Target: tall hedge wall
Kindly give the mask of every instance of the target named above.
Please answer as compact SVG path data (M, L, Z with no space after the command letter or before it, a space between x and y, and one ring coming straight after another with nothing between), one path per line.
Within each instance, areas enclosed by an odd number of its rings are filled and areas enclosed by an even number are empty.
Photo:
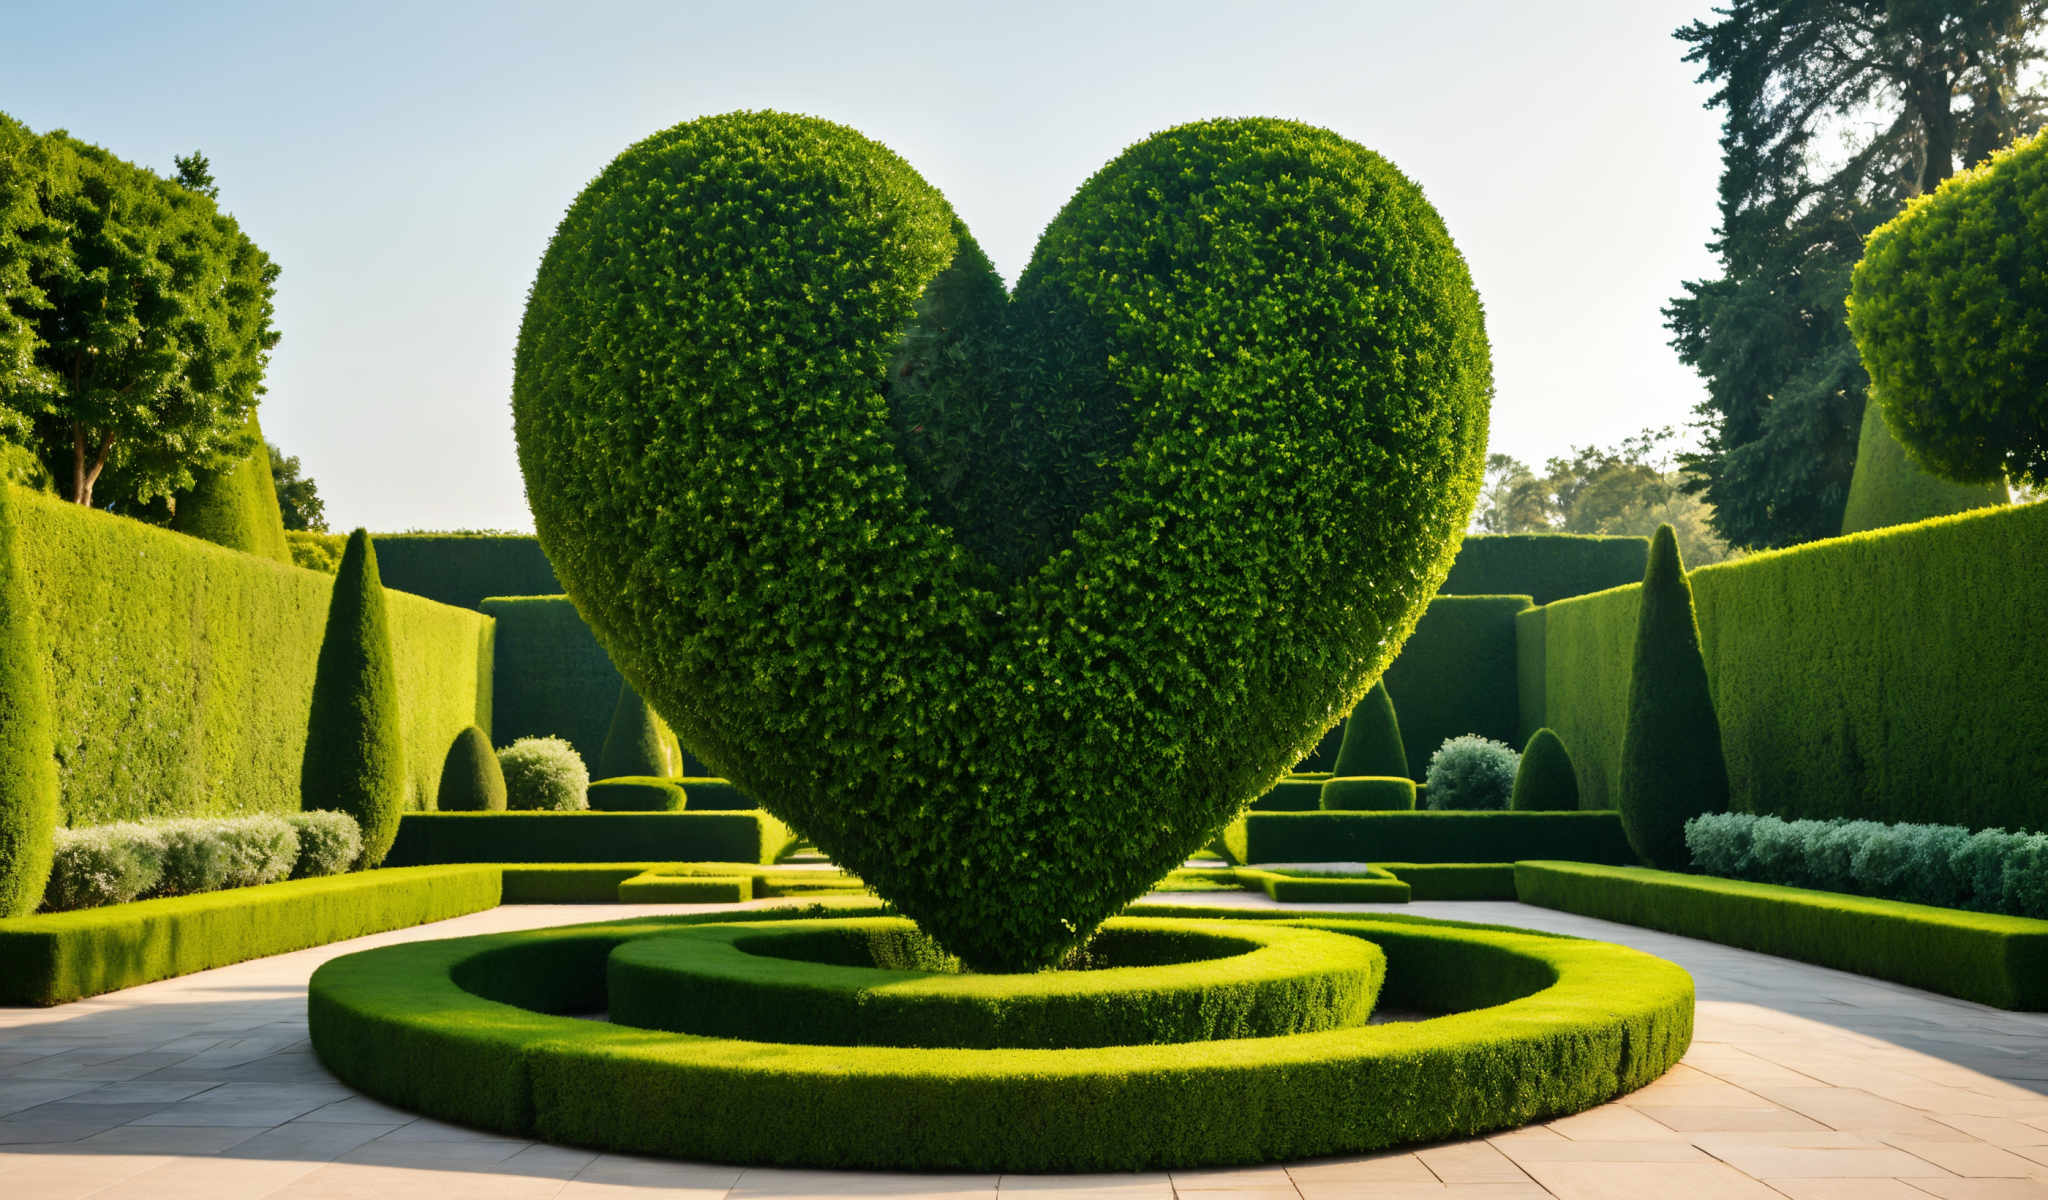
M505 534L407 533L374 535L384 586L410 592L444 604L479 610L485 598L508 596L552 596L563 591L534 535Z
M1395 704L1409 770L1419 780L1426 772L1429 758L1445 739L1472 732L1519 745L1520 716L1517 671L1516 616L1533 606L1529 596L1439 596L1433 600L1411 636L1383 677Z
M1691 573L1709 676L1722 729L1734 810L1794 817L1838 817L2047 830L2048 728L2048 623L2041 618L2041 597L2048 594L2048 503L1973 512L1824 541L1700 569ZM1523 631L1541 633L1545 668L1541 717L1564 741L1575 759L1584 807L1613 807L1637 601L1634 587L1549 604Z
M1648 539L1644 537L1559 534L1468 535L1439 595L1530 595L1537 605L1640 581L1647 563Z
M568 597L560 595L496 596L481 601L481 610L496 620L497 659L494 681L494 742L501 746L523 736L560 736L571 742L587 764L597 765L623 680Z
M25 575L50 653L47 668L54 713L65 822L75 827L136 818L298 810L300 765L315 670L333 577L225 549L176 533L16 489ZM411 795L432 798L446 748L465 725L490 723L491 622L480 615L400 594L387 596Z

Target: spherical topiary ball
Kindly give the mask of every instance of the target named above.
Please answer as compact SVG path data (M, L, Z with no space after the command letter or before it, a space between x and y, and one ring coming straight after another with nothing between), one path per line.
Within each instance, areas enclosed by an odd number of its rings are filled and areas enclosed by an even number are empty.
M506 792L506 807L511 810L580 811L587 807L588 771L582 759L570 743L560 737L529 737L519 739L497 752Z
M1032 969L1055 961L1194 850L1307 752L1390 661L1447 571L1479 488L1492 381L1481 309L1464 262L1423 193L1383 158L1329 131L1275 119L1201 121L1144 139L1087 181L1048 227L1011 297L942 196L892 152L842 125L778 113L736 113L675 126L626 150L574 201L541 262L520 334L513 393L519 453L539 537L561 581L627 680L695 751L976 969Z
M1447 739L1428 761L1425 794L1427 808L1442 810L1496 810L1508 808L1521 756L1509 745L1472 733Z

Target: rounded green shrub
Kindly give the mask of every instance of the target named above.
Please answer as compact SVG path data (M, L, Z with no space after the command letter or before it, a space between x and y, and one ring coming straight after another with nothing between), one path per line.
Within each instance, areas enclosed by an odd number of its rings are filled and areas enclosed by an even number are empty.
M445 758L437 790L436 807L443 811L504 812L508 806L507 786L498 754L491 746L488 736L476 725L464 727L452 742Z
M2048 484L2048 253L2048 132L2042 132L1947 180L1932 193L1909 201L1901 215L1874 231L1854 272L1848 302L1848 323L1887 426L1913 457L1938 476L1964 483L2001 484L2007 477Z
M1341 777L1370 776L1409 777L1410 773L1395 708L1382 678L1372 688L1352 711L1345 724L1343 740L1334 763L1334 775Z
M297 857L289 876L295 879L336 875L347 872L361 856L362 841L359 827L354 819L340 812L314 811L286 815L284 819L292 826L298 837Z
M21 560L11 484L0 483L0 918L33 913L42 899L50 874L60 798L55 748L55 729L44 666L46 656Z
M1512 796L1520 757L1511 746L1476 734L1467 734L1447 739L1429 759L1424 797L1429 809L1470 811L1507 809Z
M606 736L600 750L596 773L602 779L631 776L671 777L677 772L668 752L668 740L658 718L631 684L622 682Z
M1274 1037L1364 1024L1384 979L1385 955L1364 940L1263 922L1186 923L1123 918L1103 925L1085 949L1086 968L994 976L967 974L904 920L853 919L767 929L731 924L630 942L611 952L607 975L608 1016L616 1024L710 1036L812 1045L1062 1049Z
M153 893L164 896L178 896L282 881L290 875L300 857L298 832L281 817L266 815L237 818L190 818L151 824L162 843L162 871Z
M1702 655L1692 593L1671 526L1661 524L1653 537L1639 604L1618 782L1619 808L1630 844L1646 865L1680 871L1689 861L1683 826L1691 818L1729 808L1729 785L1719 726Z
M694 750L977 968L1031 969L1054 961L1176 865L1303 755L1384 669L1448 570L1480 483L1491 382L1482 312L1463 260L1422 192L1381 157L1328 131L1279 120L1205 120L1144 139L1086 182L1048 226L1011 297L942 196L895 154L846 127L791 114L737 113L677 125L626 150L571 205L539 266L520 333L512 392L519 453L540 543L612 660Z
M340 811L357 821L363 844L360 866L372 867L381 862L394 842L407 795L396 678L383 592L371 539L363 529L351 533L335 578L315 676L301 775L302 809Z
M1385 811L1412 810L1416 808L1417 790L1415 782L1403 776L1359 777L1336 776L1325 782L1320 790L1320 807L1324 810L1372 810Z
M157 829L139 823L125 822L74 830L62 828L55 831L53 861L42 907L49 911L66 911L128 902L157 889L163 877L163 837Z
M1540 728L1530 737L1523 750L1515 776L1509 808L1520 811L1571 811L1580 808L1576 773L1568 752L1559 737L1549 728Z
M516 811L581 811L587 807L587 794L590 782L586 766L571 744L564 739L550 736L521 738L497 752L506 790L507 808Z
M588 806L595 811L625 812L648 811L683 811L688 803L685 789L673 779L650 776L619 776L590 783L587 794Z

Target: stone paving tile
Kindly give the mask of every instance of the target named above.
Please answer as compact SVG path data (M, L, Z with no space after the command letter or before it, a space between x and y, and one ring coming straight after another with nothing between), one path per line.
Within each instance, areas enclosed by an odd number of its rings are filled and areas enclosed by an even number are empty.
M1906 1181L1891 1179L1850 1178L1846 1179L1772 1179L1762 1181L1793 1200L1926 1200L1930 1194Z
M1914 1181L1915 1185L1928 1194L1948 1200L2048 1200L2048 1183L2030 1180L1949 1178L1941 1180Z
M1955 1175L1966 1177L2048 1178L2048 1166L1997 1147L1977 1142L1937 1141L1908 1137L1887 1135L1884 1139L1887 1143L1936 1165Z
M1711 1161L1695 1163L1667 1163L1546 1162L1529 1164L1530 1175L1551 1194L1564 1200L1645 1200L1652 1197L1684 1197L1688 1200L1783 1200L1776 1191L1726 1165Z

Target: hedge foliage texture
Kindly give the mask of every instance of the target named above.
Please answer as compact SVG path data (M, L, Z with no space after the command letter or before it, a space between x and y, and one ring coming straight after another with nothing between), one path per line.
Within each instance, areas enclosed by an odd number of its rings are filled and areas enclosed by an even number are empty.
M1383 776L1409 777L1409 769L1396 709L1384 679L1378 681L1344 722L1342 741L1331 769L1334 775L1340 777Z
M124 820L297 811L313 683L335 577L233 552L163 529L22 490L12 492L29 592L45 639L45 676L53 706L64 824L80 827ZM390 591L386 599L411 807L431 807L447 747L465 725L490 725L491 623L477 614Z
M381 573L387 586L455 606L480 610L485 598L503 596L558 596L561 588L535 536L525 534L377 533Z
M286 536L267 447L258 421L252 413L243 430L251 448L216 465L195 470L195 487L178 497L170 527L191 536L285 563L295 562Z
M2004 482L1963 484L1939 478L1914 463L1886 426L1879 403L1867 402L1841 532L1847 534L2007 503L2008 498Z
M20 551L20 535L11 488L0 483L0 918L32 913L41 902L50 872L60 793L54 753L56 728L41 665L46 655L35 606L31 601Z
M1444 595L1529 595L1537 605L1640 581L1647 562L1648 538L1633 536L1558 534L1475 535L1466 539L1440 592Z
M574 201L535 277L515 359L514 424L539 536L564 585L626 676L696 752L975 966L1022 969L1050 962L1200 846L1240 807L1308 753L1379 675L1448 569L1478 487L1492 382L1480 307L1462 259L1422 192L1379 156L1324 130L1277 120L1208 120L1149 137L1091 178L1049 225L1011 297L939 192L892 152L849 129L812 118L747 112L685 123L629 148Z
M1848 303L1848 321L1886 423L1911 454L1934 473L1960 482L2001 483L2008 477L2048 485L2048 249L2048 130L1946 181L1872 234L1854 273Z
M351 535L336 576L314 684L301 777L303 807L342 812L356 819L363 837L362 864L373 867L383 860L393 841L407 799L403 741L399 719L396 674L374 548L366 532L358 529Z
M569 741L586 762L599 761L623 680L612 661L567 596L499 596L480 601L480 610L496 620L492 734L501 746L527 736L557 736Z
M1690 863L1684 839L1684 822L1702 814L1726 810L1729 802L1728 776L1692 598L1672 528L1664 524L1652 539L1648 569L1641 590L1619 780L1619 810L1631 844L1646 864L1672 870Z
M496 752L483 730L473 725L462 730L450 745L444 759L436 795L439 810L455 812L502 812L508 808L507 786Z
M1517 675L1516 616L1532 606L1529 596L1440 596L1434 599L1385 676L1388 693L1398 698L1399 726L1410 771L1424 772L1433 756L1448 739L1471 733L1513 745L1520 743L1520 710Z

